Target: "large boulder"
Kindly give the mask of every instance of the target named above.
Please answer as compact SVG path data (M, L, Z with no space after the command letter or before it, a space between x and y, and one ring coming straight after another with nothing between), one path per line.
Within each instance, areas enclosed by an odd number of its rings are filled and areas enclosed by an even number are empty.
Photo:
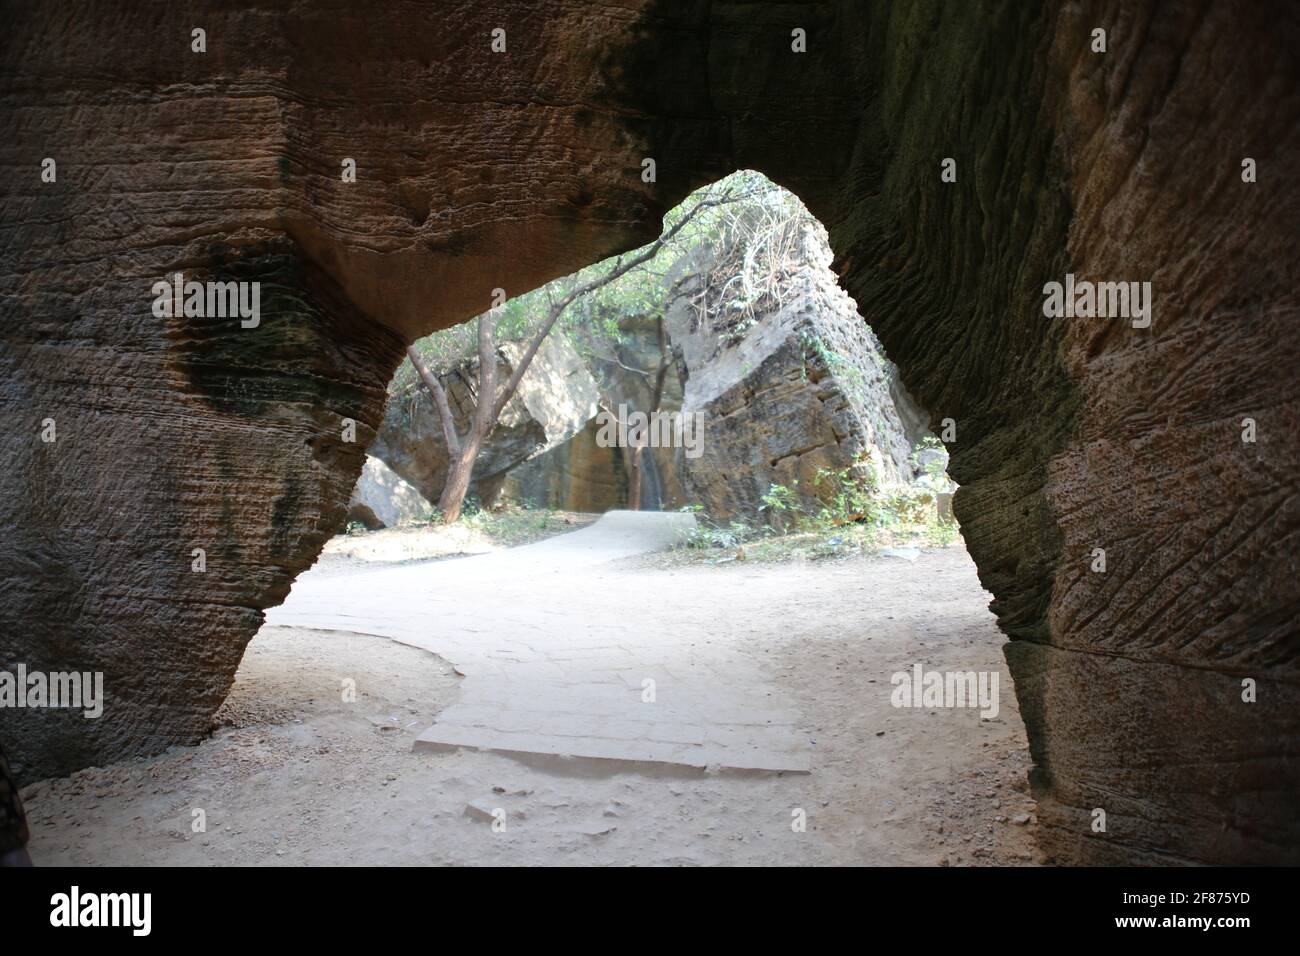
M787 234L776 244L787 250L784 275L772 286L745 294L744 274L733 271L752 255L746 229L734 230L718 242L700 247L681 261L670 280L674 292L664 310L674 345L680 350L686 374L682 414L703 416L703 439L699 456L679 455L686 495L715 519L754 518L764 513L762 499L774 484L791 488L805 509L814 509L836 489L829 475L852 468L862 480L878 484L903 484L916 476L905 416L915 425L924 415L910 403L877 339L830 270L831 254L824 229L809 217L797 216L782 227Z
M569 440L597 414L597 386L576 351L561 334L554 333L546 338L476 458L471 492L487 503L496 497L508 470ZM450 461L438 407L427 390L417 379L405 391L390 398L382 425L370 451L431 502L439 501ZM478 394L478 363L475 358L443 378L458 435L464 435L469 428ZM504 343L497 351L497 383L507 380L526 346L519 343Z
M430 503L412 486L375 457L368 456L349 503L348 521L361 523L371 530L388 527L394 527L428 517L431 510Z

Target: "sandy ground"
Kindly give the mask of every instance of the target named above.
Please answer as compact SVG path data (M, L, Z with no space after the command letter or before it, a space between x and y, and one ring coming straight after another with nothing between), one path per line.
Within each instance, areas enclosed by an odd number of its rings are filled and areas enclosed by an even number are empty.
M780 693L801 707L816 755L811 775L723 773L540 757L525 760L484 752L413 753L410 742L458 697L460 677L438 656L387 639L359 634L267 627L251 643L213 737L201 745L32 785L23 792L32 825L31 853L37 864L628 864L632 865L1029 864L1042 861L1035 844L1034 804L1026 793L1027 748L996 628L970 559L960 545L924 552L916 562L880 557L821 562L661 569L630 566L605 573L605 587L624 572L638 595L657 581L663 592L702 600L722 588L746 595L779 625L740 636ZM970 709L897 709L889 704L889 675L918 663L939 670L997 670L1001 676L1001 714L984 722ZM717 637L722 620L692 617L679 626ZM355 680L356 701L344 701L340 687ZM795 833L791 822L801 809L807 830ZM196 811L202 811L206 830L195 832Z
M597 519L599 515L557 511L513 514L514 521L499 519L486 528L473 526L464 521L453 526L433 525L409 526L340 534L329 540L313 568L314 573L350 572L360 567L376 567L497 552L512 545L530 543L587 526Z

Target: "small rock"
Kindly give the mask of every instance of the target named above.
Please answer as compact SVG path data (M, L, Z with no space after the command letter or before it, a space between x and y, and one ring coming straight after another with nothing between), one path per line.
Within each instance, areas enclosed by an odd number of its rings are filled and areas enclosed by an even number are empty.
M495 818L493 811L498 808L494 807L488 800L476 800L467 804L464 810L464 815L483 822L493 822Z
M881 557L890 557L902 559L911 562L916 561L920 555L919 549L913 548L891 548L883 548L879 553Z

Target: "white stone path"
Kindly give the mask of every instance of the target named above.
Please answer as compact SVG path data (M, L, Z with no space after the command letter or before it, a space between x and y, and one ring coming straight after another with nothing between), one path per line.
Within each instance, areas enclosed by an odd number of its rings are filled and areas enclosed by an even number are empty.
M587 528L520 548L460 559L345 573L308 572L299 578L285 604L268 612L267 624L377 634L431 651L449 661L464 678L461 700L444 710L416 742L416 749L473 749L752 770L808 772L809 742L798 732L799 712L773 705L774 690L744 651L743 634L733 641L701 640L701 635L726 635L727 607L675 604L673 593L648 593L642 583L664 579L614 570L611 561L668 547L691 529L690 515L655 512L611 512Z

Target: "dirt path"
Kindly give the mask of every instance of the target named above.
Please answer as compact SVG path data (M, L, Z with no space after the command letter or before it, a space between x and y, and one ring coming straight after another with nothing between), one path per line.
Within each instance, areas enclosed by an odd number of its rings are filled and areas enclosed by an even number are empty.
M798 725L802 716L773 688L746 642L763 623L762 604L736 593L737 608L723 590L711 595L676 591L655 577L611 568L619 560L665 550L688 536L696 525L690 514L614 511L585 529L524 547L434 566L418 565L357 572L350 576L309 574L300 579L287 603L267 614L270 625L358 630L396 639L444 657L466 678L460 699L417 739L417 747L443 749L467 746L501 752L675 764L688 767L802 772L809 768L813 748ZM716 629L718 608L729 607L732 620L716 634Z
M481 751L413 752L414 738L463 697L467 683L439 656L377 636L269 626L252 642L223 715L229 724L203 745L35 785L25 793L33 825L32 856L44 863L272 864L335 863L855 864L1016 863L1036 861L1032 801L1025 795L1026 741L1000 651L1001 641L969 558L959 546L925 553L914 563L886 558L795 564L660 569L601 559L588 567L586 589L551 595L552 603L578 615L622 611L622 623L649 644L667 627L711 665L743 658L747 687L758 677L777 701L799 713L796 730L810 754L810 774L758 774L539 756L522 759ZM966 708L896 708L890 704L891 675L920 663L925 669L995 671L1000 675L1000 714L991 721ZM195 809L205 812L206 832L192 832ZM356 701L342 700L343 681L355 681ZM791 823L801 809L807 832L794 832ZM726 692L726 667L714 674ZM462 561L428 566L440 572Z

